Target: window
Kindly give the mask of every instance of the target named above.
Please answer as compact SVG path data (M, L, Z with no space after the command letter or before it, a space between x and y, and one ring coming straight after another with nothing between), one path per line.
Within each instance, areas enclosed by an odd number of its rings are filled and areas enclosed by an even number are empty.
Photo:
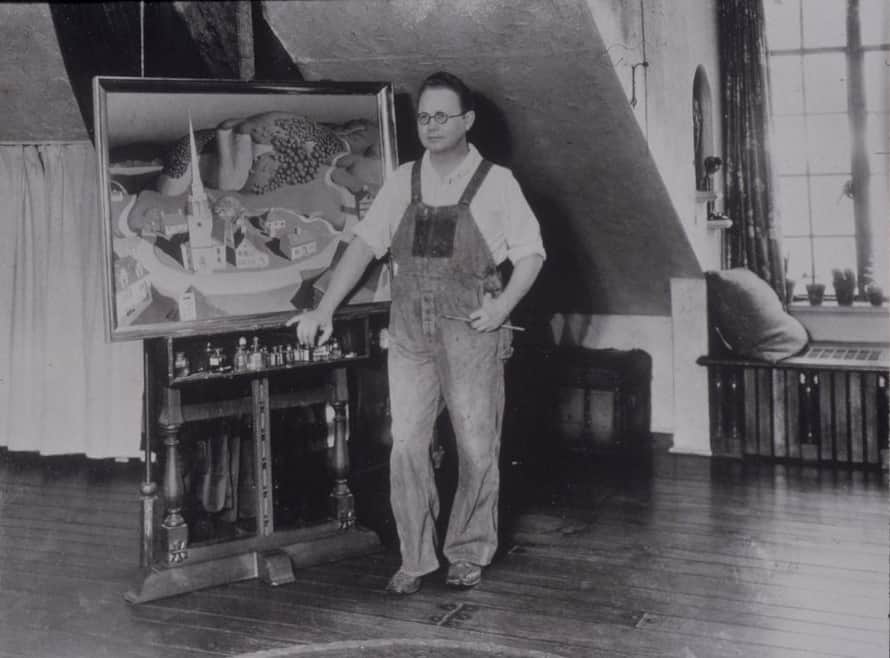
M831 292L831 269L853 268L860 282L872 280L890 291L888 181L890 177L890 4L887 0L764 0L775 137L773 152L778 180L778 204L782 219L783 247L789 258L788 277L798 279L814 276Z

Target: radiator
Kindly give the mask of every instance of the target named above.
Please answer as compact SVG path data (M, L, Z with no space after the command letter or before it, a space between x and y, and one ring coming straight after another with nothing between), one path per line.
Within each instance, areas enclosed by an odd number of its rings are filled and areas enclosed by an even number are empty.
M714 455L741 456L756 456L797 461L880 467L888 465L888 372L890 368L890 350L887 346L867 344L814 343L804 354L774 365L728 358L704 358L699 361L709 368L711 445Z

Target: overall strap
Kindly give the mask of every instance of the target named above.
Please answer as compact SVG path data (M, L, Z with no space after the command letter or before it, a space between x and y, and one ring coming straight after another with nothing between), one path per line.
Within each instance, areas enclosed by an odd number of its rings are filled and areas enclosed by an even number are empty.
M411 202L417 204L421 202L421 159L417 159L412 166L411 179Z
M485 178L492 165L490 161L483 159L480 163L466 187L459 201L459 205L468 207Z

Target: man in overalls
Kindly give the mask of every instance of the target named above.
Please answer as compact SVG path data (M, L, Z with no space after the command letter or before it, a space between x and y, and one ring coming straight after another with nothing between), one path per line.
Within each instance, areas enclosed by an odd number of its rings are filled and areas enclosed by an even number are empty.
M456 76L442 72L427 77L419 90L417 122L420 140L427 151L420 160L402 165L385 182L364 219L354 228L355 236L335 270L331 284L317 308L292 318L301 343L325 342L331 334L333 312L358 281L372 259L392 252L393 273L388 364L393 444L390 462L391 502L400 541L402 565L387 585L386 592L403 595L418 591L423 576L438 569L436 525L439 503L429 451L441 399L446 403L455 435L458 460L458 483L442 550L449 563L446 582L457 587L473 587L481 581L482 568L490 563L497 546L500 432L504 405L504 360L509 354L509 331L501 326L536 279L545 257L538 223L510 170L484 160L466 138L475 118L471 93ZM503 287L496 266L509 257L514 269L507 285Z

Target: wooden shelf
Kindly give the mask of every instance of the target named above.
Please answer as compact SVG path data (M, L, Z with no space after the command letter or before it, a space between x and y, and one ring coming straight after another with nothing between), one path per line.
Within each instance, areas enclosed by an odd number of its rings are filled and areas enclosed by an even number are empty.
M705 203L715 201L721 198L721 195L714 191L696 190L696 203Z
M723 230L731 228L733 225L733 220L726 218L728 219L707 219L707 225L708 229L713 230Z
M225 371L215 372L208 372L204 371L192 373L185 376L174 376L168 383L172 386L181 386L187 384L220 380L230 380L240 378L248 378L265 377L277 374L315 366L340 366L353 362L369 358L369 353L362 353L333 358L303 361L277 366L272 366L256 369L232 370L231 368Z

